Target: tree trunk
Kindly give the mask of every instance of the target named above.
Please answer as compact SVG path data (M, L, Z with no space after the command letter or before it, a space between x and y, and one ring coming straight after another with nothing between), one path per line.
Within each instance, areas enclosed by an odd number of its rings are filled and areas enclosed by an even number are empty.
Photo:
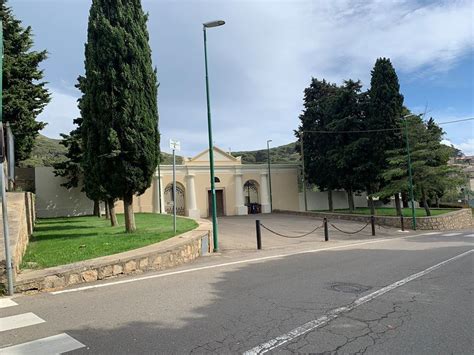
M393 196L395 196L395 207L396 205L397 216L401 216L402 214L401 204L400 199L399 193L397 193Z
M440 200L439 196L436 196L436 204L437 208L440 208Z
M367 192L369 196L369 203L370 211L371 215L375 216L375 206L374 201L372 196L370 196L370 191L367 191Z
M108 211L110 219L111 225L113 227L118 226L118 223L115 210L115 204L114 199L108 199L107 203L108 207Z
M426 214L426 216L431 216L431 213L430 208L427 202L426 194L423 188L422 190L422 198L423 204Z
M124 198L123 203L124 201L124 209L125 225L125 229L127 233L132 233L137 230L136 229L134 214L133 209L133 194L127 194Z
M110 214L109 205L108 201L105 201L105 217L106 219L110 219Z
M401 192L402 196L403 208L409 208L410 206L409 207L408 197L408 193L406 192Z
M326 192L328 192L328 200L329 212L334 212L333 197L332 192L334 192L330 189Z
M100 201L98 200L94 200L93 211L93 215L99 217L99 218L101 217L100 206Z
M352 189L349 189L347 192L348 204L350 212L354 212L355 208L354 204L354 200L353 193Z

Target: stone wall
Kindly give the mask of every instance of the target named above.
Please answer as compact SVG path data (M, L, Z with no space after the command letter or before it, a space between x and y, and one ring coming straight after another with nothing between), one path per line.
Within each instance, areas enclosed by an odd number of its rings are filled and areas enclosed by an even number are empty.
M417 217L416 220L418 230L449 230L470 228L474 226L474 221L470 207L462 209L441 215L428 217ZM275 213L280 213L300 215L321 218L328 218L328 220L346 220L364 223L370 222L370 216L352 214L313 212L301 212L274 210ZM397 228L401 228L401 217L375 216L375 224ZM405 229L412 229L412 218L404 217L404 225Z
M29 236L32 234L35 221L34 196L31 192L21 193L12 192L7 194L8 222L9 227L10 249L14 273L14 277L17 275L22 259L29 241ZM0 228L1 242L2 246L0 250L0 284L5 284L6 280L6 271L5 252L3 240L3 211L0 215Z
M194 230L156 244L121 253L61 266L40 270L30 271L19 275L16 281L15 292L33 292L48 291L78 284L113 278L125 275L139 274L148 271L166 269L184 264L210 252L212 248L211 231L213 226L207 221L199 221L199 227Z

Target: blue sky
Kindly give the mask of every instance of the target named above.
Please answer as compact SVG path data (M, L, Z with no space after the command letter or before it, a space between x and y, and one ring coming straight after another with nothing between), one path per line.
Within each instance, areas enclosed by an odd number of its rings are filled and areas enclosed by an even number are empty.
M161 86L159 92L160 129L162 136L162 149L167 152L169 137L181 140L182 154L190 156L206 148L207 136L202 31L202 23L214 19L226 19L226 26L208 30L208 44L215 145L235 151L265 148L267 139L272 139L275 146L292 142L302 107L303 91L312 76L340 83L345 79L360 79L366 86L370 81L370 71L377 57L390 57L398 73L406 105L416 113L426 112L440 122L474 116L474 2L470 0L429 1L401 0L397 1L365 0L316 1L308 0L251 1L143 0L143 6L149 14L150 43ZM39 118L49 123L42 133L56 139L61 132L68 132L73 128L72 121L78 114L76 103L79 93L74 87L77 76L83 73L84 48L90 0L8 0L15 14L26 25L32 26L35 37L35 49L48 49L49 59L42 65L54 99ZM472 122L443 126L448 140L468 154L474 154L474 126Z

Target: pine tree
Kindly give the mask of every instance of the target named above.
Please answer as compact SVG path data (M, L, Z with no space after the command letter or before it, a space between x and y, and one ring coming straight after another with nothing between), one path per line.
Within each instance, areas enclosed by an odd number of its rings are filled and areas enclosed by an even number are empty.
M151 184L152 176L157 166L159 153L159 142L157 100L157 84L156 71L152 68L151 51L148 43L147 18L142 9L140 0L93 0L90 12L88 31L88 40L85 51L85 80L83 90L83 125L84 171L86 184L94 184L101 187L109 199L123 199L124 203L126 232L132 232L136 229L133 211L133 195L143 193Z
M31 27L23 28L20 21L15 18L11 10L3 0L0 6L0 18L2 19L4 40L3 83L3 100L4 120L10 123L15 139L15 160L20 161L29 158L39 131L45 127L46 123L35 120L41 112L51 99L43 81L43 72L38 65L47 58L47 51L32 51L33 43Z
M415 197L422 202L428 217L431 214L430 209L430 202L440 197L448 190L461 186L464 180L462 174L458 168L448 165L448 161L452 152L451 148L442 144L441 143L444 133L431 117L427 122L424 122L420 116L412 116L407 118L407 122L409 129L408 138L410 142L411 150L412 169ZM407 152L405 148L400 148L387 152L387 166L382 175L385 180L384 188L379 192L379 196L385 197L402 192L407 192L409 187L408 175Z
M326 130L328 125L332 119L332 102L340 90L337 86L324 80L321 81L313 77L310 86L304 90L304 109L300 117L301 124L295 134L299 141L297 148L299 152L301 141L303 141L305 170L307 183L317 185L319 189L328 191L328 199L329 209L333 211L332 194L332 190L340 187L338 181L335 177L335 167L332 161L329 159L328 152L333 146L333 139L328 135L307 132L312 131Z

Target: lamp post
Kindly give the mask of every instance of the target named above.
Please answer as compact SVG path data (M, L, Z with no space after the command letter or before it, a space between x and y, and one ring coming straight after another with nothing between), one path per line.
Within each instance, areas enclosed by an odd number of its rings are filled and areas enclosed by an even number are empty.
M209 148L210 170L211 196L212 214L213 236L213 244L214 246L213 251L216 252L219 250L218 245L218 235L216 199L215 185L214 162L212 130L211 113L210 104L209 81L208 73L207 52L207 44L206 29L209 28L221 26L225 24L226 21L218 20L209 22L203 24L204 47L205 63L205 71L206 89L207 105L208 127Z
M7 282L7 291L10 296L14 294L13 283L13 268L11 255L8 219L7 204L7 200L5 188L4 163L5 159L4 134L3 131L3 89L2 85L3 81L3 24L0 19L0 191L2 203L3 230L5 253L5 258Z
M272 197L272 191L271 172L271 167L270 150L269 143L273 141L271 140L267 140L267 155L268 167L269 185L270 204L270 212L274 211L273 210Z
M412 116L416 116L417 115L410 114L408 115L403 116L404 121L405 135L406 142L407 156L408 165L409 179L409 186L411 203L412 217L412 222L413 230L416 230L416 215L414 201L413 181L412 172L411 159L410 152L410 148L408 135L407 122L407 118Z

